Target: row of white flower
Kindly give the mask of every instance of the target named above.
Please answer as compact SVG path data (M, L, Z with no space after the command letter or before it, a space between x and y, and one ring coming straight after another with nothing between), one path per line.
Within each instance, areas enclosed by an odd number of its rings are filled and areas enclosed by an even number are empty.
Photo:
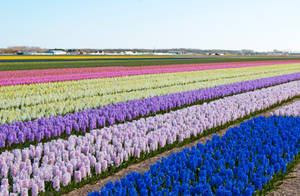
M139 99L173 93L193 90L237 82L250 80L284 74L292 73L300 70L300 67L292 68L287 65L287 67L277 67L276 70L267 68L267 70L252 70L255 68L244 68L243 72L233 72L236 70L219 71L215 69L214 73L206 74L208 72L189 72L177 73L177 77L165 77L164 74L157 74L161 76L161 80L156 77L157 82L144 80L129 80L121 85L121 83L112 84L101 87L102 83L97 83L98 87L96 88L91 87L88 83L80 85L80 88L85 90L72 89L68 84L66 86L59 84L60 88L64 91L69 91L65 93L58 91L58 94L47 94L45 89L49 89L51 92L50 83L48 88L33 91L42 92L41 95L37 95L33 94L32 96L16 98L10 100L9 96L6 98L1 99L2 105L12 106L13 105L36 102L36 104L20 107L12 107L0 110L0 123L10 123L18 121L25 121L45 117L63 115L72 112L82 111L83 110L131 100L135 99ZM102 94L110 90L119 88L123 88L129 90L115 94ZM152 86L152 82L159 86L159 88ZM142 90L135 90L141 87L146 88ZM174 84L174 81L177 85L168 86L168 84ZM81 81L76 81L79 85ZM182 79L182 83L178 82ZM134 91L127 92L132 89ZM85 83L84 79L82 82Z
M91 96L107 94L120 92L139 89L156 88L173 85L177 85L208 80L213 80L223 78L236 77L255 74L256 75L273 72L277 72L287 71L286 74L300 69L300 67L293 64L282 66L283 65L257 67L239 68L212 70L186 72L182 72L162 74L143 75L126 77L105 78L86 80L70 81L66 82L46 83L28 85L6 86L0 88L1 96L0 108L4 109L5 108L23 106L41 103L44 103L72 98L72 99L85 96Z
M296 81L276 86L232 96L207 103L190 107L165 114L116 125L98 130L94 130L84 136L78 136L72 135L66 140L60 139L23 149L17 149L1 153L0 158L1 178L2 180L0 190L3 195L8 195L10 187L15 194L27 195L29 189L33 195L37 195L39 192L50 191L45 189L45 182L51 182L53 188L57 191L71 183L72 176L77 183L90 176L99 174L104 171L109 167L117 167L130 157L134 157L139 158L142 152L147 153L154 151L167 145L175 142L178 138L180 142L187 138L201 133L206 130L210 129L250 114L256 111L267 108L274 104L284 101L299 94L300 90L300 82ZM13 180L10 185L9 176ZM94 169L95 173L91 173Z

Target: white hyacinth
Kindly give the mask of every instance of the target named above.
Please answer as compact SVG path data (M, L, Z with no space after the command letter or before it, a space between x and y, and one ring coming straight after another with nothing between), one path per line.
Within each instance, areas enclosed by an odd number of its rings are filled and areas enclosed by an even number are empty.
M35 194L38 192L45 192L45 182L52 182L52 187L57 191L70 183L73 177L77 183L92 175L91 171L94 169L96 174L100 174L109 167L113 166L117 167L125 161L131 156L138 158L144 153L156 150L167 145L175 142L177 138L181 141L201 133L206 130L245 116L252 112L269 107L274 104L292 97L299 94L300 90L300 82L291 82L285 84L228 97L200 105L196 105L168 113L113 126L94 130L82 136L71 135L67 140L59 139L21 149L17 149L10 151L5 151L0 154L1 182L1 194L7 192L11 186L13 193L24 195L28 195L29 190ZM12 178L13 184L8 184L7 178L9 174Z

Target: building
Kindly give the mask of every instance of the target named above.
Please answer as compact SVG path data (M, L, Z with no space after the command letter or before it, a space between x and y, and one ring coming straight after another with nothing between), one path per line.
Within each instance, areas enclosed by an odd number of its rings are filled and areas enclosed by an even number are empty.
M36 51L21 51L19 50L15 52L17 53L15 54L20 55L45 55L45 53L40 53Z
M35 51L23 51L23 54L26 55L35 55L39 52Z
M210 55L211 57L211 55L216 56L223 56L225 54L223 53L216 53L212 52L214 53L206 53L206 55Z
M24 53L24 52L19 50L15 52L17 53L15 54L19 55L23 55Z
M96 51L88 53L88 55L104 55L104 52L102 51Z
M124 54L127 55L135 55L135 52L133 51L124 51Z
M45 53L52 55L64 55L68 53L62 50L49 50Z

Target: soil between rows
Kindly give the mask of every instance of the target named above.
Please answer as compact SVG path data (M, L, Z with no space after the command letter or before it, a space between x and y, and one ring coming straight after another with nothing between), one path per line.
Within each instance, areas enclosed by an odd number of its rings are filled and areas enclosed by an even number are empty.
M282 183L278 188L278 189L271 192L272 193L267 194L267 196L300 196L300 163L298 163L294 169L287 177L287 178L280 182L282 182Z

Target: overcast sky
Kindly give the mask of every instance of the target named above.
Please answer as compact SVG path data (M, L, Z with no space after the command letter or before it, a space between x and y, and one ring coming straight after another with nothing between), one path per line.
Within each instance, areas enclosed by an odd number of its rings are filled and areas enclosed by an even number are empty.
M211 49L251 49L262 51L277 49L286 50L300 51L300 0L214 0L105 0L44 0L0 0L0 48L11 46L39 46L43 48L188 48Z

